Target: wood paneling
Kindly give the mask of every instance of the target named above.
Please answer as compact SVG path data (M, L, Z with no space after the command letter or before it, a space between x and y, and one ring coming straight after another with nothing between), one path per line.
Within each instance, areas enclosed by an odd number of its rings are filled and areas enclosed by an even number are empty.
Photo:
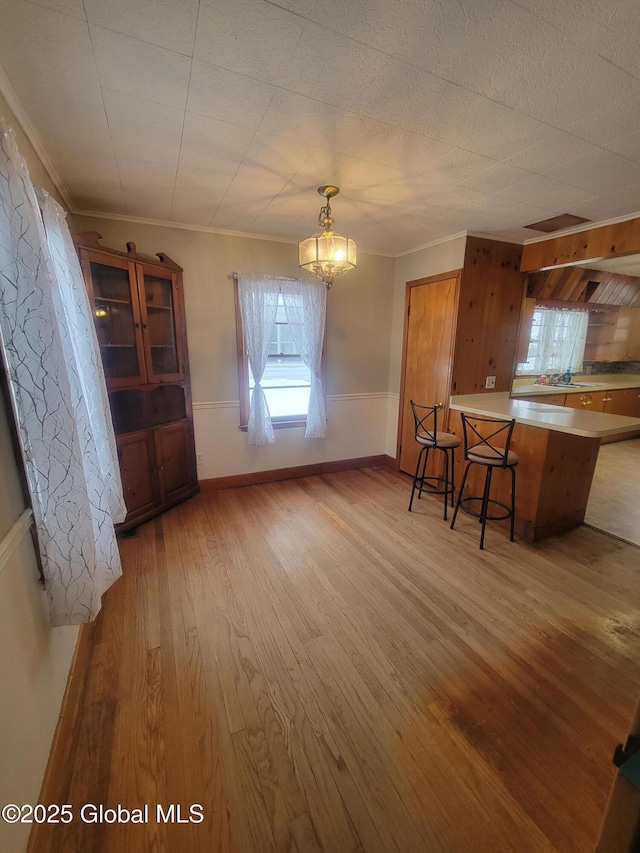
M77 715L64 715L56 749L61 773L50 773L40 802L136 807L146 803L203 803L203 824L82 824L33 826L31 851L261 853L268 851L359 853L591 853L613 775L612 746L626 735L640 680L640 642L633 605L640 594L636 549L585 527L533 548L494 529L487 553L477 550L477 522L462 516L454 532L442 521L441 500L424 496L415 512L406 512L410 480L383 467L203 494L139 528L136 536L121 541L124 575L104 596L103 609L89 631L89 661L73 675L83 686Z
M625 222L599 227L568 235L555 237L537 242L524 245L520 269L525 272L539 270L543 268L615 256L640 253L640 217Z
M527 295L535 299L537 303L546 303L551 300L567 303L595 305L629 306L640 306L640 281L639 277L610 272L586 269L579 267L566 267L557 269L530 273L527 277Z
M497 376L494 391L509 391L513 378L519 325L524 296L525 278L519 271L522 246L474 237L468 237L461 279L452 376L451 393L456 395L484 392L487 375Z
M538 428L516 423L513 433L511 447L521 460L516 470L516 533L530 543L572 529L583 522L601 439L572 435ZM511 474L505 470L496 470L493 476L491 497L505 504L510 505ZM481 495L484 484L485 468L475 465L470 470L464 496ZM450 411L450 431L463 438L460 412ZM456 482L461 483L464 468L463 447L456 451Z

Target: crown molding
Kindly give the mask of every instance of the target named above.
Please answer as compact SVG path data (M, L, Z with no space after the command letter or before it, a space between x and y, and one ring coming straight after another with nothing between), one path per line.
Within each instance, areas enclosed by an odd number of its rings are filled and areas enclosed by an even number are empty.
M462 231L451 235L444 237L419 245L414 248L398 253L391 255L391 257L396 258L407 256L426 249L464 237L467 237L472 232Z
M71 202L71 191L66 182L58 172L48 155L44 146L29 116L1 64L0 65L0 91L6 100L8 105L37 154L69 211L74 212Z

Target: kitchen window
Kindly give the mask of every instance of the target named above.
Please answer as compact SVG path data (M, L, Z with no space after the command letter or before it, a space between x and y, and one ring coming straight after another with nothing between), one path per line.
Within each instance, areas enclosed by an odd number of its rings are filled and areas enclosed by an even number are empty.
M536 307L533 314L529 345L526 361L517 365L517 375L534 375L564 373L568 368L573 374L582 371L589 316L588 311Z

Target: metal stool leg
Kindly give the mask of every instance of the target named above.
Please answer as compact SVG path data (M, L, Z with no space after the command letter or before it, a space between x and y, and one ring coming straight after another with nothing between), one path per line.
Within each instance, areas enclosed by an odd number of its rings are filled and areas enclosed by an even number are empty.
M418 497L420 500L424 489L424 481L426 473L426 468L428 463L429 453L431 448L428 446L425 447L426 452L424 456L421 474L419 480L419 486Z
M411 511L412 507L413 500L417 482L420 468L420 463L422 459L423 455L427 448L423 446L421 449L417 459L416 467L413 479L413 483L412 488L408 511Z
M511 467L512 483L512 493L511 508L510 531L510 541L514 541L515 510L515 500L516 482L515 467Z
M468 473L470 468L473 463L471 462L467 462L463 475L462 481L457 501L455 506L454 513L450 527L450 529L454 529L455 523L460 506L462 502L464 490Z
M447 449L443 447L444 453L444 520L447 521L447 511L449 491L449 455Z
M480 544L479 546L481 550L484 548L484 542L489 500L492 472L492 468L488 465L487 467L485 479L485 484L482 501L481 516L480 520L481 524L481 531Z
M455 448L450 448L451 456L451 506L454 507L455 485Z

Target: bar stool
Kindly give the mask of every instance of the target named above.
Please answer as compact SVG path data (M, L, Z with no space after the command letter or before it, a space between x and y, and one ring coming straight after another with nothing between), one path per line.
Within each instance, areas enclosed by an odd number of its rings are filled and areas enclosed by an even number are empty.
M416 465L408 511L411 511L415 492L417 487L419 500L425 487L429 494L444 494L444 519L447 520L447 503L450 494L452 508L454 504L455 481L454 468L454 451L461 443L460 437L437 431L437 416L440 405L429 407L418 405L414 401L410 401L414 419L415 439L421 446ZM425 475L429 453L431 449L443 451L444 457L444 477Z
M451 524L453 530L460 507L464 512L479 518L481 524L480 549L484 549L485 528L487 520L499 520L510 518L510 541L514 541L515 491L515 469L519 462L518 455L509 449L516 419L506 420L473 416L472 422L464 413L461 413L464 444L464 456L466 463L461 486ZM492 474L495 468L509 469L511 473L511 507L490 498L490 493ZM482 496L463 496L468 473L472 465L480 465L486 467L484 488ZM504 514L489 514L489 505L494 505L505 510ZM475 510L465 504L480 503L480 511ZM504 446L497 446L497 441Z

